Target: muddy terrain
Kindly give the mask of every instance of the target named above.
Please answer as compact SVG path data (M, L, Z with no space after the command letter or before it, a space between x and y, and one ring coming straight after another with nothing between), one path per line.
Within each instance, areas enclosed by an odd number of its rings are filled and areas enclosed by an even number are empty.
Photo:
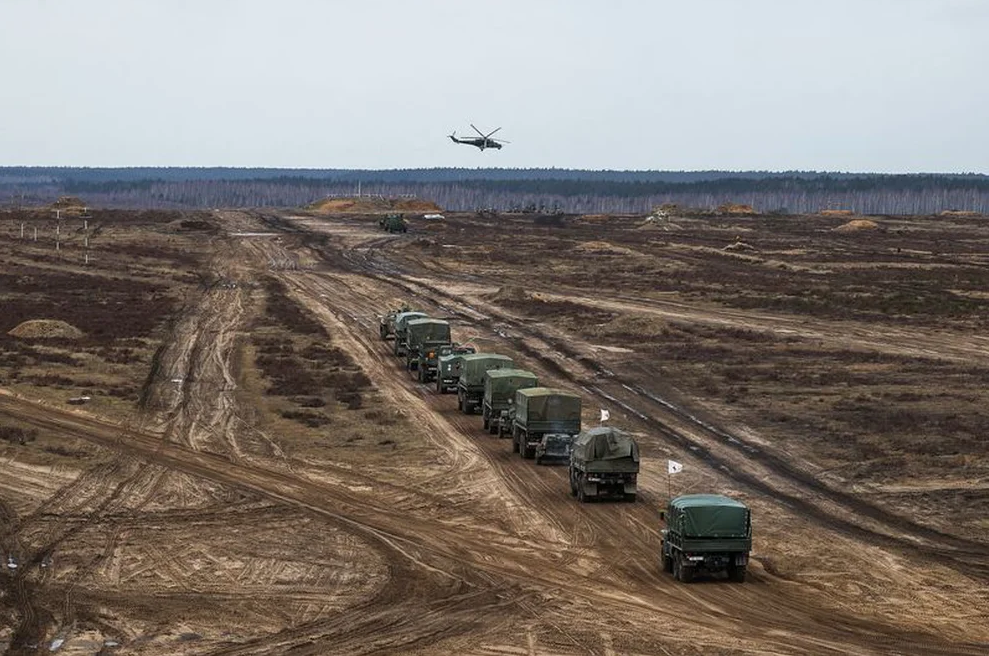
M127 213L94 211L88 221L73 217L57 222L45 213L0 213L0 554L0 647L8 653L129 654L982 654L989 650L988 456L983 439L989 423L989 223L982 217L725 216L669 213L659 216L448 215L442 220L411 219L407 235L385 235L373 216L296 212ZM643 457L638 502L578 504L570 495L564 467L537 467L482 429L480 416L460 414L454 398L413 380L378 335L377 314L404 302L452 322L456 340L510 356L542 381L581 393L586 427L609 409L612 424L636 433ZM754 551L746 584L708 577L686 586L659 570L660 513L669 493L729 493L754 509ZM684 463L684 472L667 477L667 458Z

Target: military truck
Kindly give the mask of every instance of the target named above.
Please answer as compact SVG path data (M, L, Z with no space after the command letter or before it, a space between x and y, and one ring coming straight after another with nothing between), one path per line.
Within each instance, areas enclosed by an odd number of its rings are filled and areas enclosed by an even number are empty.
M484 388L482 402L482 420L483 426L489 433L501 435L499 428L503 411L507 411L513 401L516 390L538 386L538 379L536 375L524 370L513 368L488 370L484 376Z
M416 311L410 311L399 313L395 316L394 323L394 333L395 337L393 345L393 355L400 357L405 356L405 335L407 322L416 319L427 318L427 313Z
M660 514L667 524L667 528L662 530L661 557L663 570L672 573L677 580L686 583L693 580L697 572L703 571L709 573L726 572L731 581L744 583L751 545L751 513L745 504L725 496L708 494L681 495L671 500L666 511Z
M514 366L512 359L507 356L490 353L476 353L462 356L460 366L460 373L457 384L458 400L458 407L464 414L473 414L481 405L484 389L484 373L493 369L508 369Z
M535 448L534 460L536 465L542 465L550 462L565 463L569 462L571 456L573 444L576 436L566 433L548 433L543 435L540 441Z
M576 434L580 432L581 422L581 398L575 394L561 389L542 387L534 387L516 390L513 402L503 419L506 425L503 429L511 432L513 443L513 452L518 452L524 459L533 459L536 447L546 433L561 433Z
M436 373L436 360L439 347L451 345L451 331L449 322L444 320L431 318L418 318L406 322L405 340L406 368L410 371L417 371L417 377L420 382L429 382Z
M395 319L398 314L411 311L408 306L402 306L401 308L392 310L378 318L379 324L379 334L382 340L387 340L388 337L395 335Z
M435 377L436 391L441 394L451 391L456 391L460 373L461 359L463 355L476 353L476 348L472 346L465 346L454 344L439 348L437 360L437 369Z
M590 499L616 497L635 502L637 490L637 476L639 469L639 447L630 433L611 427L600 426L582 431L574 441L570 456L569 475L571 493L582 503Z
M388 214L379 219L379 227L380 227L387 232L394 233L398 232L405 233L407 232L407 224L404 218L401 214Z

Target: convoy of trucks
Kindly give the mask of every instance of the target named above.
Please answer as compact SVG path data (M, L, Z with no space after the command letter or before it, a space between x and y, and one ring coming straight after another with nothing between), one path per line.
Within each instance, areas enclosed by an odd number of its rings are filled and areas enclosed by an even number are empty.
M580 502L608 498L636 501L640 460L638 444L631 433L607 425L581 430L582 397L567 390L541 386L535 374L516 367L512 358L500 354L477 352L475 347L453 343L450 323L404 306L379 316L379 335L384 341L393 336L392 354L405 358L405 367L422 383L434 382L437 394L457 390L459 410L469 415L480 410L483 428L494 435L512 438L512 450L540 465L555 462L567 463L570 492ZM744 582L752 541L750 510L741 502L721 495L695 494L674 497L660 516L666 523L659 550L662 569L686 584L700 573L715 575L725 573L731 581Z

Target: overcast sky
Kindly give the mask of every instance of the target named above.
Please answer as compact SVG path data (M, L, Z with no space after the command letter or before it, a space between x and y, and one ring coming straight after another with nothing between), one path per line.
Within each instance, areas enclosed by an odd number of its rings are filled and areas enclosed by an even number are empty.
M795 169L908 172L989 172L989 0L259 0L0 0L0 165L330 167L335 168L478 167L548 167L607 169ZM497 152L453 144L445 135L469 133L471 122L512 142Z

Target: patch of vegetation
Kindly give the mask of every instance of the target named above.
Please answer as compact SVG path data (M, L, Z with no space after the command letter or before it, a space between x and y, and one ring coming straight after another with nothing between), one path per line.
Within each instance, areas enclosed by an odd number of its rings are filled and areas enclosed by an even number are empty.
M306 309L289 297L287 289L283 283L276 278L268 276L264 279L263 286L266 293L266 317L269 321L268 325L275 324L287 329L294 334L307 335L317 335L323 337L327 337L325 330Z
M293 420L312 428L317 428L331 423L330 418L322 413L297 410L281 410L280 415L284 418Z
M36 429L26 429L16 426L0 425L0 439L15 444L25 445L36 440L38 434Z

